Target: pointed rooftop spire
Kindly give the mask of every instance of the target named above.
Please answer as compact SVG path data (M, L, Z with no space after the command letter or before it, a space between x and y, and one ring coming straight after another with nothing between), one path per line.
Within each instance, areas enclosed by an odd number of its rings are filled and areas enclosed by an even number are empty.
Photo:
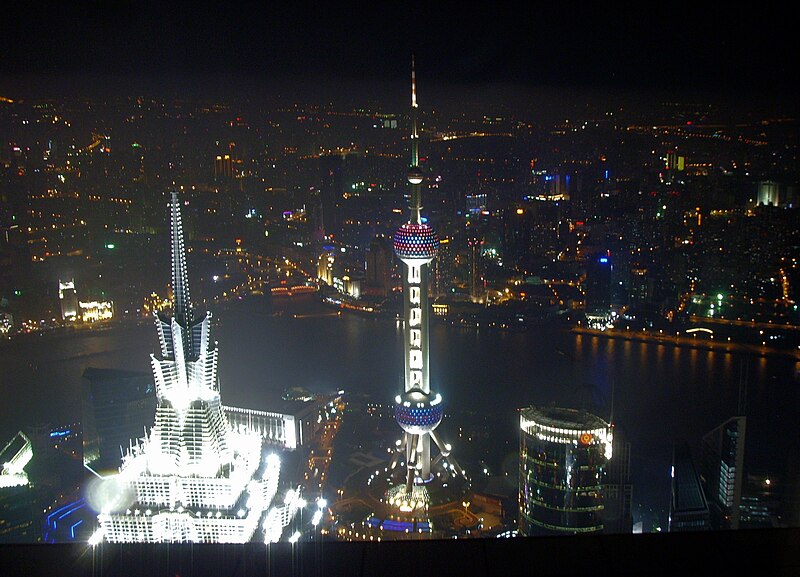
M411 80L412 78L412 108L417 108L416 95L416 91L415 68L415 63L414 56L412 53Z
M174 317L178 324L186 329L192 321L192 313L185 254L184 243L180 209L177 191L172 191L170 204L171 220L172 275L173 301Z

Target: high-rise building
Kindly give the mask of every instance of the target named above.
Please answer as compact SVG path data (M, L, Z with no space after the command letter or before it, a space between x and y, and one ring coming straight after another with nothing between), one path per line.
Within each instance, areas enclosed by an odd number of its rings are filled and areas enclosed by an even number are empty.
M502 214L503 232L502 254L504 262L511 264L521 263L532 254L534 219L534 211L529 208L516 207L504 210Z
M566 174L557 173L553 174L548 174L544 175L542 183L542 191L535 197L540 201L561 201L570 199L570 188L571 174Z
M10 487L28 484L28 478L25 468L33 457L33 450L31 441L26 434L20 431L7 443L0 453L0 462L3 466L0 470L0 487Z
M685 442L674 447L671 471L671 494L669 520L669 532L709 530L709 508L699 475L689 448Z
M227 179L232 179L234 175L233 168L233 160L230 154L219 154L215 156L214 163L214 179L217 181L221 181Z
M465 197L465 209L468 214L475 215L479 215L482 211L486 210L487 204L487 194L483 191L482 193L466 194Z
M321 219L324 235L338 237L341 232L341 206L343 201L344 183L344 166L345 160L343 155L321 155L319 159L320 179L319 193L321 208Z
M409 221L398 228L393 237L394 252L403 263L404 331L404 391L395 397L395 419L405 433L397 443L395 455L390 466L393 471L404 465L405 472L387 492L387 501L401 512L421 514L428 509L430 502L429 484L440 484L453 475L464 476L456 460L450 457L451 446L443 441L435 431L444 415L441 395L432 391L430 380L429 357L429 319L430 313L428 279L430 262L435 258L439 242L433 228L422 219L421 189L424 177L419 165L415 71L412 66L412 98L411 165L407 177L411 188ZM438 447L439 455L431 459L431 440Z
M781 188L777 182L773 181L759 181L757 187L757 195L756 204L761 204L769 206L780 206L784 203L781 202Z
M521 535L560 535L598 533L603 531L603 488L607 464L613 453L613 436L611 426L599 417L582 410L552 407L528 407L520 411L519 494L519 512L518 529Z
M276 454L263 459L263 436L245 425L231 426L221 402L217 374L217 347L210 337L211 313L195 317L190 298L178 195L173 191L170 204L171 225L173 317L157 312L155 317L162 357L151 355L156 397L155 423L149 433L132 446L125 456L118 475L102 482L92 496L100 527L92 543L105 539L114 542L244 542L251 540L259 527L263 527L266 541L276 540L299 500L299 493L292 491L282 509L273 508L264 516L277 490L280 465Z
M655 287L654 277L651 270L649 272L647 267L637 263L630 267L628 303L632 307L643 306L652 303Z
M782 506L779 486L782 484L780 480L764 473L758 474L747 474L742 493L739 510L739 529L766 528L771 528L796 525L791 521L782 517Z
M586 261L586 273L583 285L586 298L586 305L587 313L608 313L612 302L612 277L614 265L611 255L607 252L591 254Z
M633 529L632 505L633 485L631 481L631 465L630 461L631 443L625 439L618 428L614 428L612 442L613 458L608 461L603 498L603 521L605 533L631 533Z
M433 293L436 297L440 297L446 294L452 282L454 272L453 245L452 239L446 237L441 239L435 260L433 262Z
M666 170L671 171L684 171L685 167L685 157L674 150L670 150L672 151L667 152L665 160L665 166Z
M10 312L0 310L0 335L7 334L10 332L14 325L14 321L13 316Z
M391 276L391 255L386 240L376 236L370 243L365 255L365 280L363 292L377 296L384 297L388 296L391 286L390 280Z
M744 479L744 464L746 417L738 416L729 419L704 436L702 442L702 461L701 476L709 507L712 529L739 529L740 509Z
M148 373L89 367L83 372L83 417L82 421L83 435L84 464L96 471L111 471L119 469L124 453L130 446L131 442L143 436L152 424L156 406L156 397L153 375Z
M484 242L482 239L476 236L471 236L467 239L469 250L469 283L470 297L473 302L482 302L484 297L484 292L482 258L482 250Z
M317 276L319 280L329 286L333 286L333 280L336 275L335 271L336 259L336 254L335 247L331 246L325 246L317 258Z

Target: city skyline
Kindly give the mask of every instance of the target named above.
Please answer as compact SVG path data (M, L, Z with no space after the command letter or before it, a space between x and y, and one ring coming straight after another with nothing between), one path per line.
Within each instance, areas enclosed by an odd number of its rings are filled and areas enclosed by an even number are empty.
M695 469L705 478L696 490L716 495L699 514L705 524L728 515L744 528L800 526L796 423L800 376L797 120L793 104L772 115L762 108L770 99L750 99L755 78L736 85L726 64L701 87L714 48L674 88L713 89L740 96L741 114L702 99L672 99L659 87L677 74L670 65L625 87L641 97L637 108L614 98L592 100L589 94L611 87L577 69L574 85L560 77L578 48L540 68L536 82L521 72L523 61L501 57L516 42L463 54L463 67L441 43L402 54L406 66L414 54L425 110L407 106L407 81L392 95L394 64L376 47L362 62L361 82L385 85L370 95L353 87L350 103L374 97L375 107L319 99L329 86L300 79L302 102L261 101L236 80L268 62L257 57L224 71L217 40L196 55L209 63L177 73L189 40L214 27L200 10L175 39L176 57L150 72L195 96L147 96L138 66L164 53L149 45L127 62L108 37L108 55L72 64L101 79L114 61L124 77L119 98L56 93L18 98L0 86L0 325L9 395L1 424L29 437L34 455L25 469L33 488L58 486L41 472L52 455L78 462L87 369L137 370L153 350L139 325L157 315L159 358L151 357L160 411L144 445L169 437L167 449L184 442L169 428L185 382L218 404L210 420L230 433L260 423L263 440L276 431L288 462L284 482L318 498L316 510L273 540L309 541L386 539L438 532L461 538L513 536L527 505L530 521L553 525L553 510L575 517L558 530L601 532L606 483L616 492L613 531L655 533L670 529L670 493ZM86 520L70 517L80 495L72 486L61 495L29 492L48 524L43 539L79 540ZM434 478L437 461L470 479L470 495L435 503L439 517L415 517L426 497L411 490ZM525 101L545 77L554 108L574 97L591 101L560 116L535 105L487 98L513 77ZM591 462L592 474L578 483L569 463L554 474L519 475L520 468L532 471L554 453ZM303 70L348 84L350 72L331 63L343 53L333 50ZM166 540L198 539L181 511L169 511L161 537ZM217 463L169 464L168 476L188 471L201 480L231 465L226 451ZM592 422L534 418L524 407L587 410ZM636 59L594 72L610 80L654 54L643 49ZM400 426L403 480L386 484ZM695 31L711 16L658 31L652 41ZM202 77L231 82L223 99L201 81ZM552 27L548 33L559 40L594 29ZM104 319L80 308L86 297L107 307ZM209 331L224 336L219 374ZM685 443L697 454L680 452L678 473L669 470L674 448ZM298 47L285 64L301 68L311 55ZM400 513L381 514L379 502L397 497ZM230 44L229 54L245 53L249 38ZM149 516L144 503L119 517ZM231 37L228 18L218 19L220 37ZM654 16L680 15L678 5L656 10ZM288 26L276 45L292 48ZM444 12L421 27L449 23ZM729 421L746 417L747 436ZM239 31L250 38L259 25L251 22ZM215 315L194 318L193 305ZM633 23L628 15L605 33ZM99 376L125 383L122 372ZM466 88L474 76L484 92ZM17 69L1 82L23 79ZM172 34L171 16L159 30ZM447 91L461 100L436 100ZM693 519L674 528L699 528ZM168 203L173 221L161 218ZM578 496L568 508L558 500ZM574 479L576 491L560 491Z

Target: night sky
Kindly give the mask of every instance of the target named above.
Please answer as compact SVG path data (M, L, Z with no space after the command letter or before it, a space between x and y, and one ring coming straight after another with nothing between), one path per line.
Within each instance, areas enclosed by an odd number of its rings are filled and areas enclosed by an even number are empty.
M342 90L360 90L362 86L407 81L410 55L415 52L420 78L436 86L500 85L577 90L602 88L635 91L715 91L736 99L755 93L790 93L797 88L798 69L793 30L795 18L774 3L644 2L624 7L608 2L434 3L365 3L361 6L331 2L264 1L255 3L202 3L89 0L82 2L16 2L3 8L0 41L0 91L18 90L33 78L55 85L66 77L102 79L98 85L107 88L145 81L190 87L192 78L211 79L223 88L241 77L263 87L277 87L291 78L309 89L323 90L335 84Z

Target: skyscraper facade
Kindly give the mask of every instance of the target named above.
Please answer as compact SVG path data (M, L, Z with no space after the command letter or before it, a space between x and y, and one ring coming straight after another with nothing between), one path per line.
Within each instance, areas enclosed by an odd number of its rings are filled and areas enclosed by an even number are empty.
M744 458L746 423L746 416L732 417L704 436L702 442L702 455L701 476L709 509L711 526L716 529L739 529L740 509L744 479Z
M433 272L434 276L433 283L433 293L437 298L446 295L452 282L454 268L453 241L449 238L445 237L440 240L439 247L436 258L433 263Z
M595 415L574 409L550 407L527 407L520 412L519 495L519 533L523 535L560 535L598 533L603 531L603 486L607 463L612 456L613 437L610 425Z
M391 254L387 243L384 238L378 237L374 237L370 243L368 249L365 254L365 293L383 297L388 296L391 286L390 282L391 270Z
M483 302L484 292L482 264L482 249L484 241L477 236L471 236L468 238L469 256L469 285L470 297L473 302Z
M614 428L612 445L614 458L609 460L606 471L605 483L603 489L603 521L605 533L631 533L633 529L633 485L631 479L631 443L626 440L618 428Z
M87 367L83 374L82 415L84 464L96 471L109 470L117 470L120 466L124 450L129 447L131 440L141 437L152 424L156 405L156 399L153 375L149 373L91 367Z
M670 532L702 531L710 529L710 517L708 503L703 489L700 475L695 465L688 443L683 442L674 446L671 473L671 489L670 510L668 522Z

